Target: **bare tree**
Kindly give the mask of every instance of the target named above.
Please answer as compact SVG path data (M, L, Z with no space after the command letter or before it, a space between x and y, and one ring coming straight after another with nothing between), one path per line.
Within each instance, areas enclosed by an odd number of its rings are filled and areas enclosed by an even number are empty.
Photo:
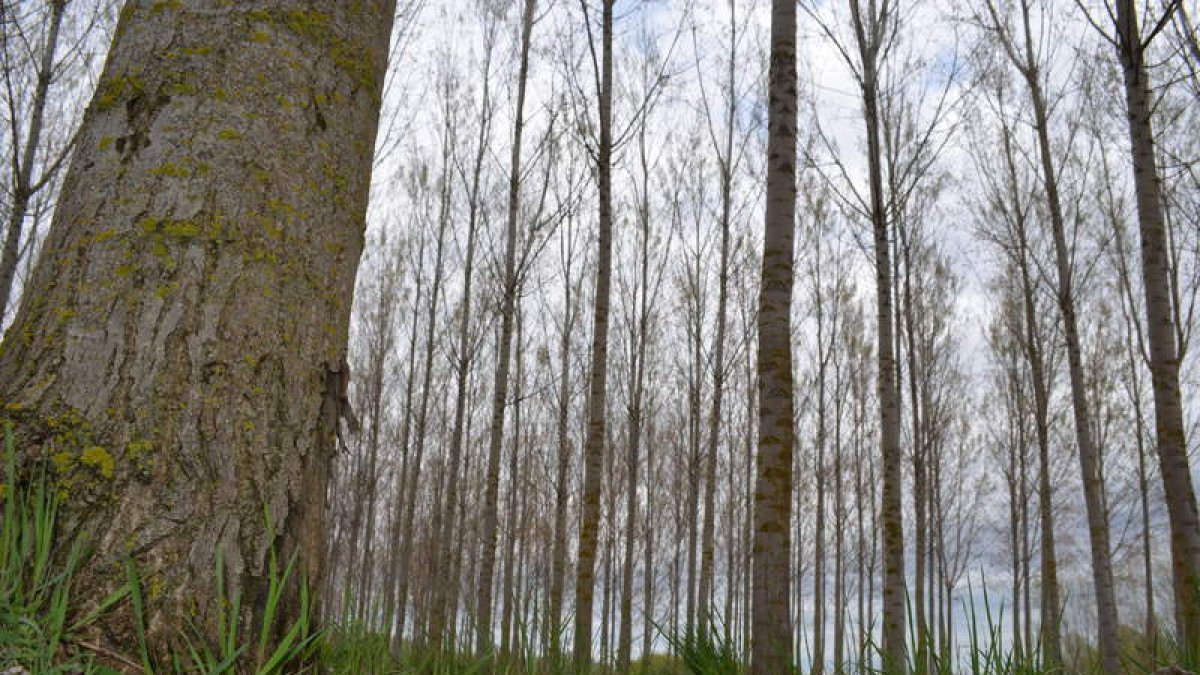
M792 462L795 440L790 314L792 301L797 151L796 6L794 0L772 0L770 66L768 89L768 125L766 210L758 323L759 436L754 504L753 617L750 666L756 675L783 673L792 667L790 606L790 541L792 490Z

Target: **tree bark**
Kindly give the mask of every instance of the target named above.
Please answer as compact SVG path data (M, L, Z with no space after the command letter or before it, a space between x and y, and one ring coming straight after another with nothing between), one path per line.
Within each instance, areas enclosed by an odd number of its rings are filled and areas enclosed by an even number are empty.
M1138 8L1132 0L1117 0L1117 49L1123 72L1141 242L1142 270L1146 309L1158 455L1170 522L1176 627L1179 642L1190 650L1200 650L1200 521L1185 439L1179 376L1179 358L1170 282L1171 273L1160 181L1155 155L1155 144L1152 126L1152 100L1146 60L1146 48L1138 24Z
M794 0L773 0L771 18L768 117L766 210L758 321L759 435L754 503L753 603L751 658L751 672L755 675L774 675L788 671L793 664L789 602L792 595L790 577L792 468L795 437L794 395L790 315L793 283L793 248L795 223L797 144L796 8Z
M344 354L354 280L362 244L375 133L394 3L380 0L338 8L310 0L241 3L233 10L214 0L125 6L94 100L88 109L41 260L0 354L0 393L29 462L55 457L54 481L69 493L70 536L90 531L96 554L76 583L94 598L121 575L119 562L131 552L152 589L147 595L152 642L160 649L177 640L185 617L214 635L221 604L212 594L219 561L249 615L259 612L268 587L268 560L273 552L302 559L308 585L319 589L324 570L326 489L344 395ZM294 617L300 606L294 591L282 611ZM111 635L118 644L133 645L133 631Z

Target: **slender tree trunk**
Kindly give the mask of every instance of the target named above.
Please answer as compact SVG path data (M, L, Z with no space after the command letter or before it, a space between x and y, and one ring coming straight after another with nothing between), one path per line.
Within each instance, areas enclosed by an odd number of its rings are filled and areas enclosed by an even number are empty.
M654 550L656 543L656 512L655 495L658 490L648 489L646 497L646 508L643 523L644 534L643 607L643 628L641 657L644 662L651 653L653 636L657 631L658 621L655 615L655 587L657 579L654 566ZM656 440L651 420L646 435L646 483L650 486L657 486L658 474L655 463L655 454Z
M1151 116L1153 103L1146 60L1147 45L1143 41L1138 23L1138 8L1132 0L1117 0L1117 48L1123 71L1137 207L1140 228L1143 284L1145 296L1158 454L1170 524L1176 627L1179 642L1192 652L1200 652L1200 521L1185 440L1183 409L1179 379L1179 352L1171 292L1169 254Z
M790 669L793 663L789 603L792 596L789 570L793 455L795 439L794 393L790 319L793 281L793 249L795 221L797 144L796 3L792 0L772 0L769 74L766 211L758 322L759 434L754 504L753 611L751 666L753 675L777 675Z
M7 312L21 251L20 243L30 203L36 191L33 170L41 140L49 89L54 77L54 56L58 46L60 29L68 0L50 0L49 4L49 20L46 37L36 75L32 104L29 114L27 135L23 147L12 147L13 180L10 209L2 252L0 252L0 327ZM9 142L16 144L19 140L15 133Z
M392 629L392 645L398 647L403 637L404 627L397 604L397 591L401 568L400 564L406 550L411 546L401 538L407 499L407 478L411 454L409 450L413 417L413 391L417 372L416 358L420 324L419 320L423 286L424 262L423 250L424 240L423 236L419 239L418 258L415 274L416 278L405 381L405 392L403 400L403 417L399 446L400 457L395 465L393 504L388 536L389 542L389 555L388 570L391 577L386 580L383 607L389 618L388 624Z
M617 671L628 672L631 657L633 577L637 527L638 477L642 427L642 408L645 385L645 369L649 322L650 261L649 256L650 239L649 168L646 152L645 126L644 122L639 130L640 189L639 220L640 229L638 285L634 293L633 306L635 321L630 348L630 402L628 410L628 428L626 514L625 536L618 646ZM654 485L648 484L649 491Z
M514 307L518 293L515 264L520 206L521 155L524 126L524 110L529 67L529 54L537 0L525 0L522 17L521 40L509 175L505 245L501 300L501 325L493 390L491 418L489 430L488 460L484 498L482 506L483 532L477 607L477 630L479 652L487 654L491 647L491 621L492 589L489 581L494 568L497 525L496 510L498 495L500 452L505 421Z
M364 553L358 573L358 586L360 590L358 601L358 618L369 626L373 620L371 614L374 538L376 518L376 501L378 477L378 460L380 448L380 434L383 424L384 373L387 356L394 346L392 337L394 313L396 270L389 269L384 271L373 328L373 342L368 360L368 377L367 394L370 425L368 436L367 485L363 496L367 512L364 529L365 539Z
M440 570L449 569L457 556L452 545L454 532L446 528L452 527L459 500L460 468L462 461L468 382L474 358L471 331L473 300L474 263L481 206L481 182L490 132L491 109L490 90L491 42L484 50L479 128L468 195L467 233L463 271L463 287L460 305L458 333L454 351L455 391L454 416L448 451L448 465L445 484L440 491L445 497L440 518L435 520L436 565ZM446 622L455 620L449 596L458 579L435 578L435 596L431 616L430 636L435 649L440 648ZM480 578L481 585L491 585L491 579Z
M685 607L685 635L690 638L696 635L698 602L698 553L701 477L701 447L702 351L702 291L700 287L700 257L697 252L692 269L687 271L691 276L691 291L695 316L690 318L691 329L690 342L691 351L689 364L688 455L687 474L687 579Z
M726 369L724 357L728 292L730 233L732 213L733 134L736 120L736 51L737 41L736 0L730 0L730 38L726 88L727 104L723 146L718 152L721 203L720 226L721 230L718 289L718 301L712 363L713 382L712 405L709 421L707 451L704 463L705 497L703 528L701 539L701 564L699 592L699 633L705 635L712 610L714 572L716 472L721 433L721 420Z
M405 488L404 520L401 529L401 549L397 597L398 606L397 619L398 629L396 643L402 642L409 601L409 588L413 569L415 516L418 504L417 499L423 467L424 451L429 434L428 428L435 342L443 276L445 237L449 222L449 208L452 191L450 171L453 139L450 133L451 118L447 116L442 152L442 174L440 180L434 267L430 293L429 316L424 343L424 358L421 392L415 429L415 443ZM417 630L417 618L423 613L414 613L414 639L424 632Z
M1034 420L1038 451L1038 467L1039 519L1041 550L1040 587L1040 637L1042 656L1042 666L1049 671L1062 665L1061 636L1061 605L1059 597L1051 473L1049 450L1050 441L1049 384L1045 370L1044 343L1038 317L1037 291L1032 273L1026 223L1023 217L1015 223L1024 321L1022 347L1029 368L1034 400ZM1011 136L1006 126L1004 130L1003 145L1009 182L1012 190L1017 190L1016 163L1011 144ZM1025 211L1019 206L1013 210L1021 214Z
M814 255L814 288L817 352L817 373L816 402L817 432L815 442L815 509L813 579L812 675L823 675L825 668L825 600L826 554L825 543L826 461L825 456L827 437L826 375L829 356L825 333L826 329L822 286L820 233L817 233Z
M900 411L894 340L890 228L884 194L878 101L878 71L881 43L888 28L889 17L879 14L863 18L859 0L854 0L851 4L862 66L862 95L866 129L876 291L876 314L878 370L877 385L880 413L880 442L882 461L882 496L879 508L883 549L883 671L889 674L905 672L907 666L905 628L907 621L902 500L903 456L900 446Z
M913 265L909 224L901 222L898 227L901 242L899 246L903 260L903 328L906 340L911 419L914 521L914 587L912 601L915 617L915 671L920 675L928 675L928 624L925 606L926 587L927 493L927 472L926 465L927 441L924 431L924 418L928 411L922 411L918 389L925 374L918 372L917 341L912 283Z
M1154 596L1154 582L1149 499L1149 483L1147 469L1145 443L1146 434L1145 423L1142 411L1142 393L1137 368L1139 362L1132 338L1127 343L1128 352L1129 376L1135 420L1136 443L1138 459L1138 486L1142 528L1143 570L1145 582L1145 631L1153 666L1157 665L1157 632Z
M556 469L553 537L548 615L550 623L548 629L550 640L549 650L552 658L558 660L561 650L560 644L563 632L562 619L562 606L564 582L566 574L569 476L571 445L569 434L570 388L570 363L571 341L575 319L570 259L564 267L564 317L560 345L560 361L558 390L557 433L558 447ZM571 219L568 213L567 229L571 227Z
M599 100L599 141L596 167L599 192L597 267L593 313L593 336L590 371L588 420L584 454L584 476L576 578L576 602L574 658L577 671L587 673L590 665L595 581L595 561L600 520L601 483L605 458L607 397L608 337L612 255L612 186L611 165L612 143L612 80L613 0L602 0L601 35L602 49Z
M837 398L835 403L834 464L834 517L837 524L834 545L834 599L833 672L837 675L845 673L844 650L846 619L845 567L844 563L844 541L847 524L843 492L842 403L843 399L842 379L839 368L835 377L835 394Z
M1104 671L1112 675L1121 672L1118 648L1118 622L1113 579L1109 530L1104 502L1099 452L1094 440L1087 398L1085 374L1083 370L1081 342L1076 318L1071 266L1056 173L1051 153L1048 114L1037 69L1032 65L1024 71L1032 103L1039 146L1043 184L1049 208L1058 284L1057 297L1066 342L1072 406L1086 506L1097 607L1098 637ZM1026 38L1027 64L1035 64L1031 41Z
M378 1L337 9L313 1L246 2L231 11L210 0L156 7L132 3L120 20L95 98L87 111L43 254L0 354L0 394L22 447L36 454L65 425L90 445L53 444L72 459L57 468L58 478L75 482L66 507L66 531L91 530L95 554L74 582L86 597L104 597L131 549L144 577L159 579L167 592L147 600L151 645L157 650L177 641L186 620L213 636L221 609L212 592L220 560L231 588L243 597L244 620L256 615L268 590L270 553L301 558L308 585L319 590L325 573L326 502L335 430L344 412L345 348L355 275L362 244L373 146L392 17L392 2ZM281 616L296 616L301 602L295 588L280 608ZM287 17L300 12L314 20L311 30L297 31ZM223 89L249 93L236 97L196 96L185 92ZM280 71L275 65L294 56L312 67ZM304 91L328 92L328 102L319 107ZM272 39L247 47L254 31L266 31ZM343 49L355 53L354 68L337 56Z
M515 349L515 395L511 455L509 468L510 480L508 516L508 535L505 542L504 565L505 570L503 583L505 608L501 629L501 654L508 657L513 646L510 633L512 626L513 583L514 577L514 547L522 533L518 526L517 508L519 504L519 496L526 491L522 489L522 480L520 474L521 458L525 451L520 442L522 425L521 415L522 411L521 399L524 393L524 367L523 358L524 350L523 317L520 310L520 301L518 297L514 307L516 340ZM479 612L485 611L481 605ZM481 585L486 581L481 578Z

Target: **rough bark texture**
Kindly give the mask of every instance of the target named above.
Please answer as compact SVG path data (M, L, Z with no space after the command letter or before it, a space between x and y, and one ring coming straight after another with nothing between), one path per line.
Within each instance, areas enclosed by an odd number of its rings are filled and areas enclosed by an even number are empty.
M1142 268L1146 308L1158 454L1170 522L1177 632L1180 644L1200 652L1200 522L1184 436L1183 411L1179 380L1180 364L1170 289L1170 266L1159 176L1156 164L1151 116L1152 104L1145 51L1138 25L1138 7L1130 0L1118 0L1118 50L1124 75L1127 110L1141 242Z
M5 416L15 421L26 463L47 461L53 483L68 494L69 525L63 537L89 532L97 550L79 584L86 598L123 578L119 561L132 554L146 583L151 631L158 646L175 642L185 620L212 630L218 608L214 581L219 560L251 615L264 599L269 551L301 556L310 586L319 587L325 543L325 492L345 373L343 360L354 280L362 243L375 132L393 8L388 0L332 4L315 0L127 2L94 99L86 115L44 250L16 318L0 350L0 392ZM132 634L111 636L128 645Z
M793 282L793 250L796 194L797 132L796 3L792 0L772 0L768 105L767 187L761 288L759 296L758 339L759 442L754 497L753 604L751 648L751 665L754 675L776 675L791 670L793 659L789 609L791 594L789 557L790 549L792 469L795 436L790 318Z

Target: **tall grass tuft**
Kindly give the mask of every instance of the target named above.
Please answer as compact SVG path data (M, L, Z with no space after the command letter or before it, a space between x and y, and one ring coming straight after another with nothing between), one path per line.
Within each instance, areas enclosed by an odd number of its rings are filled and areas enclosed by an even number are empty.
M39 674L115 672L96 665L97 647L84 640L81 632L129 594L129 586L122 586L89 611L79 615L71 594L74 575L86 560L88 552L83 541L75 541L64 551L54 536L59 510L59 499L55 492L47 488L44 473L29 483L18 480L11 424L4 431L4 480L0 484L0 494L3 500L3 519L0 523L0 669L23 669Z

